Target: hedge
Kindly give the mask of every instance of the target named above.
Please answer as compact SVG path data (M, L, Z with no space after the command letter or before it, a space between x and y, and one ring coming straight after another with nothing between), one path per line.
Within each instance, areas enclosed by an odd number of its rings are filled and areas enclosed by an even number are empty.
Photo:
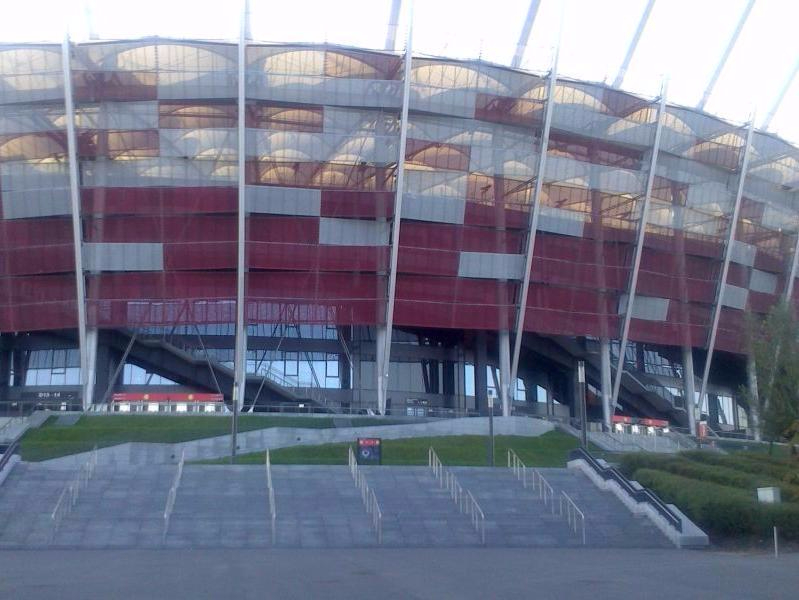
M773 524L778 526L784 539L799 541L799 504L790 503L774 506L765 506L757 503L753 493L741 489L694 479L650 468L639 468L633 474L633 478L656 492L664 501L674 503L711 536L733 537L754 535L763 536L768 535Z
M777 481L783 481L786 477L790 478L798 472L799 466L793 465L786 461L782 461L771 458L764 459L760 456L752 454L742 453L735 455L725 455L711 452L689 451L680 455L697 462L727 467L738 470L769 477Z

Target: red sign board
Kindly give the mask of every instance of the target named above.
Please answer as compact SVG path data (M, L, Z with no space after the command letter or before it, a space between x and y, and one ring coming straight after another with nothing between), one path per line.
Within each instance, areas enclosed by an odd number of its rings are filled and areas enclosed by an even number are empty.
M223 395L215 393L194 393L178 392L156 393L145 393L136 392L132 393L114 393L112 397L112 402L141 402L164 403L175 402L198 403L219 403L223 402Z

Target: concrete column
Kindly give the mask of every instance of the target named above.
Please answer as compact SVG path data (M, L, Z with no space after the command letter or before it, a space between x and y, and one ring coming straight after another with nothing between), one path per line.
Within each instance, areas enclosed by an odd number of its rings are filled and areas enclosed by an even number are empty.
M378 404L377 409L379 414L385 414L387 389L386 381L388 376L389 365L385 364L386 355L386 336L387 338L386 326L382 325L375 326L376 333L375 340L376 355L375 356L375 362Z
M29 360L28 362L26 351L20 348L12 349L12 361L14 373L14 387L23 387L25 380Z
M361 406L362 374L362 368L361 364L362 358L361 331L361 327L353 327L352 332L351 348L352 362L352 380L351 384L352 390L352 403L357 406Z
M115 370L116 362L112 359L111 352L107 344L98 344L96 355L96 372L94 394L91 402L95 404L102 402L104 394L110 383L111 377Z
M603 417L603 425L606 431L612 431L612 419L613 415L612 404L611 360L610 355L610 341L606 338L601 338L600 343L601 377L601 389Z
M685 409L688 416L691 435L696 435L696 425L698 420L699 414L696 404L695 383L694 369L692 347L683 345L682 350L683 378L683 392L685 404Z
M447 360L442 363L442 393L444 396L444 406L448 408L454 408L457 406L456 391L456 375L457 371L455 362Z
M746 361L747 383L750 398L749 401L749 427L753 436L756 441L761 441L762 437L760 419L760 402L758 388L756 368L756 363L754 357L748 356Z
M87 371L83 379L84 383L84 394L82 400L83 411L87 410L93 402L95 390L97 363L98 339L98 331L95 327L86 330L86 362L85 367Z
M503 416L510 416L511 410L513 384L510 380L511 375L510 360L510 342L508 330L503 330L498 332L498 348L500 368L500 388L499 392Z
M10 385L10 379L12 360L12 346L13 338L11 334L0 336L0 400L6 400L8 396L8 392Z
M719 421L719 408L718 395L711 393L707 393L708 409L708 423L718 429Z
M487 394L487 373L486 369L487 363L487 354L486 333L483 331L478 331L476 337L475 357L474 368L475 390L475 408L482 414L486 413L488 409Z
M551 375L547 375L546 392L546 415L551 417L554 413L554 406L553 383Z

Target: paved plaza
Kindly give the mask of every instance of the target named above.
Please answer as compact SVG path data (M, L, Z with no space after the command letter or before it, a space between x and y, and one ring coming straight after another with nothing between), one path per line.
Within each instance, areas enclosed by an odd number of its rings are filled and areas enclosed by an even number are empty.
M492 548L322 550L318 549L84 550L0 551L0 598L80 600L188 598L195 600L229 598L243 600L271 598L380 599L437 598L481 599L498 598L552 599L666 599L699 598L703 600L758 599L796 599L799 582L799 554L781 556L732 554L703 551L599 549L502 549Z

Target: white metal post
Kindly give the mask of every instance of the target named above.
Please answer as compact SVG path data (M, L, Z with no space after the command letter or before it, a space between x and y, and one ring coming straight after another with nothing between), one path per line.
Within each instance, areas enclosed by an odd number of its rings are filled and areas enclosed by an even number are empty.
M246 217L247 212L246 203L246 44L248 4L246 0L241 4L240 27L238 49L238 76L237 105L238 147L237 151L238 167L237 244L237 270L236 321L234 360L234 380L232 404L235 418L237 413L243 406L246 381L246 344L245 311L245 274L246 270L245 257Z
M516 317L514 336L514 342L511 366L510 381L515 382L517 377L529 286L538 224L540 213L540 199L546 168L548 147L554 101L554 95L557 78L557 70L559 49L556 47L548 82L547 101L545 111L541 142L540 153L537 167L536 178L532 199L532 212L529 225L523 277Z
M511 64L514 69L519 67L524 56L531 32L540 4L540 0L530 0L527 14L525 19Z
M748 168L750 151L754 128L754 115L748 128L738 186L733 211L730 222L727 240L724 253L724 259L714 309L706 357L697 405L693 410L698 413L692 418L701 417L701 407L705 397L710 369L712 360L722 305L727 275L732 254L732 248L734 244L736 229Z
M743 10L735 28L707 86L706 87L702 97L697 106L698 109L703 109L712 93L716 83L734 47L743 28L754 5L755 0L749 0Z
M641 37L656 0L648 0L638 24L619 70L613 82L613 87L621 87L628 68Z
M500 385L499 394L502 407L502 415L506 417L511 415L511 406L514 387L513 382L510 378L510 346L509 331L505 329L498 332L498 350L500 369L500 376L499 381Z
M611 431L612 427L612 385L611 368L610 343L608 339L604 337L600 339L600 357L601 379L602 410L603 414L603 424L607 431Z
M797 270L797 266L799 262L799 231L797 231L797 240L795 246L787 281L784 297L785 302L788 303L792 300L793 291Z
M761 125L761 129L767 129L769 126L773 118L779 109L793 82L799 72L799 57L795 63L789 75L784 82L777 97L771 107Z
M65 121L66 125L70 198L73 238L73 247L75 267L79 349L81 373L81 385L82 405L84 410L88 409L92 401L92 395L94 366L92 356L96 356L96 351L90 354L87 342L87 328L85 284L82 255L82 232L76 133L71 71L71 44L68 32L64 38L61 49L62 57L62 69L65 103Z
M386 333L382 364L376 364L378 388L378 409L381 414L385 414L388 383L388 370L390 362L396 283L404 181L404 174L411 75L412 67L413 6L411 5L405 55L402 104L400 122L400 137L398 155L394 209L393 214L391 238L391 247L386 315Z
M390 51L394 49L396 42L396 37L398 29L400 11L401 13L402 0L392 0L385 44L385 49Z
M696 422L693 415L694 411L693 407L696 401L695 384L695 380L692 347L685 345L682 348L683 378L683 391L685 410L689 418L690 435L696 435Z
M648 175L638 229L632 272L627 297L627 302L623 324L617 365L613 387L611 406L611 418L617 406L621 380L623 374L626 349L635 300L640 264L641 260L653 185L655 180L662 128L665 114L667 89L664 81L658 106L656 126Z

